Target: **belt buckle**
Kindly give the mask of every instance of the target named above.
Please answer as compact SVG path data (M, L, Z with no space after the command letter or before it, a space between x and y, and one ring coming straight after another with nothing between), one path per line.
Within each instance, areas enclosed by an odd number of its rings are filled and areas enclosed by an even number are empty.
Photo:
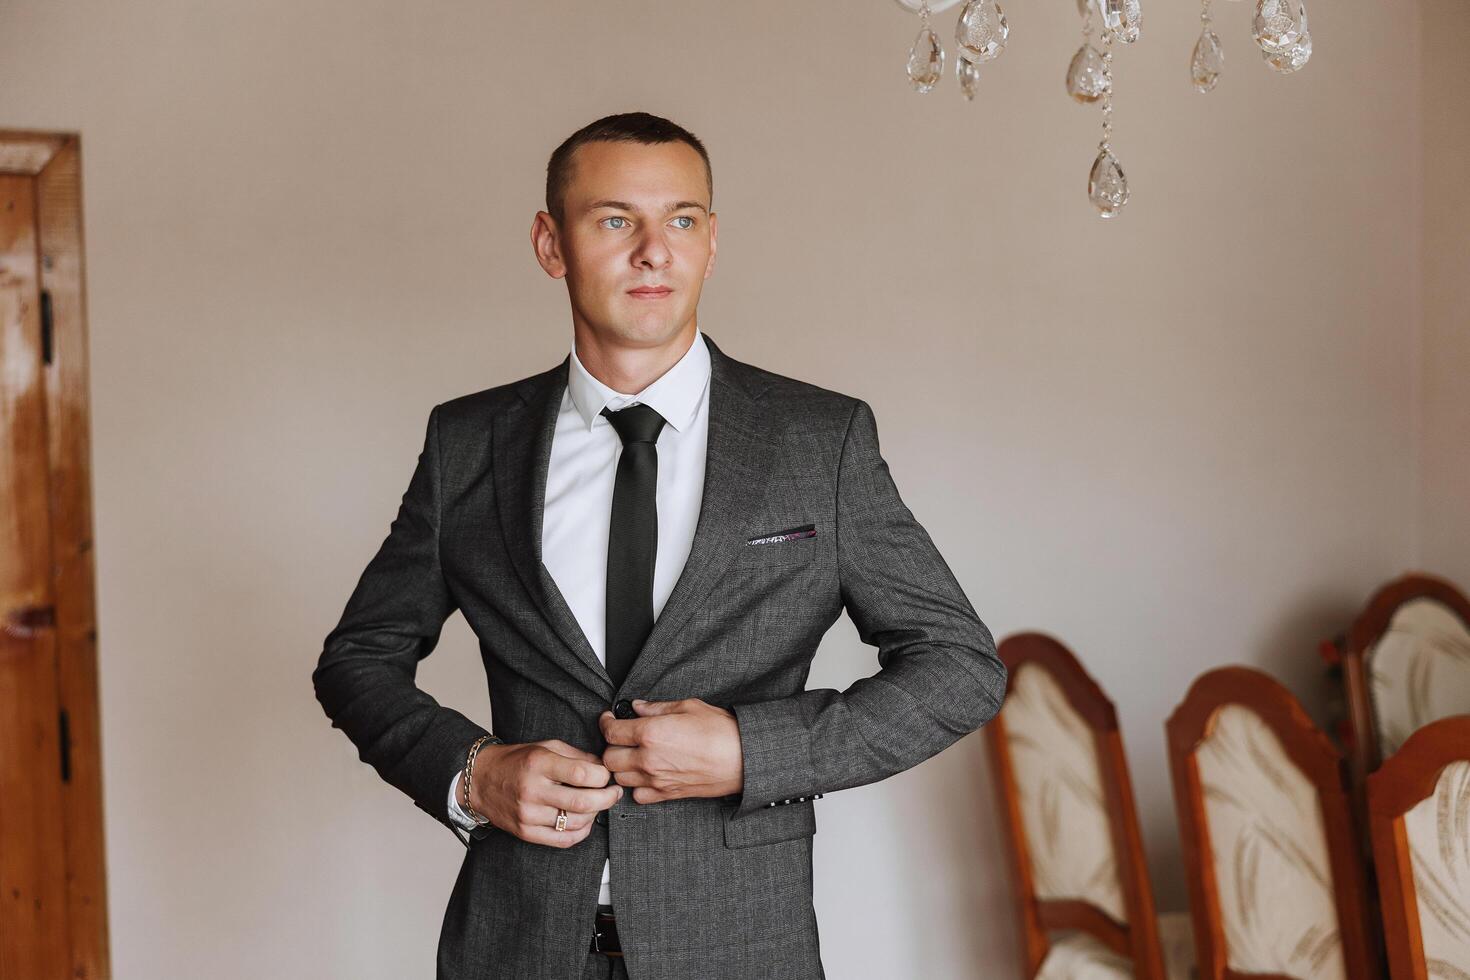
M594 932L592 942L592 951L603 955L621 957L623 954L620 948L610 949L602 949L602 941L605 936L616 937L615 918L612 923L613 928L608 933L604 933L595 918L594 923Z

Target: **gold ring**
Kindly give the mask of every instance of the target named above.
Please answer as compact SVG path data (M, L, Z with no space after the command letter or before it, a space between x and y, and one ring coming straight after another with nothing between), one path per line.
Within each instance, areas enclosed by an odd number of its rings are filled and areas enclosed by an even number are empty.
M557 809L557 817L555 825L555 830L561 832L566 830L567 812L563 809Z

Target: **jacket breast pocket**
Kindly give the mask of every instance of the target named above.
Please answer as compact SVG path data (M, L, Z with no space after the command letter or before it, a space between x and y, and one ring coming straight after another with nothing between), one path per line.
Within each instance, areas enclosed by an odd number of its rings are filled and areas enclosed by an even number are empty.
M722 807L725 847L740 848L774 843L812 836L816 830L814 801L807 801L762 808L737 819L732 818L736 808L732 806Z
M768 532L761 531L748 536L746 542L741 548L734 561L735 567L765 567L801 564L811 561L818 548L817 526L811 523Z

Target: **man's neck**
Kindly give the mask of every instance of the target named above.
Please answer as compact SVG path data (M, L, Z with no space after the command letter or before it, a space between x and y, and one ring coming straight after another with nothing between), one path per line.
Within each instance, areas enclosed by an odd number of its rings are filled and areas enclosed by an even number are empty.
M602 342L589 330L574 327L574 343L577 357L589 374L608 387L621 394L634 395L642 391L673 367L689 350L697 331L697 320L692 317L687 326L666 343L655 346L632 347Z

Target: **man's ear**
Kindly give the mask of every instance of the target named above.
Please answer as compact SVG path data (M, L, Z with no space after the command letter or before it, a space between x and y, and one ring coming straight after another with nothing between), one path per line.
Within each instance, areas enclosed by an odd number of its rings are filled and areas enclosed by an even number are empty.
M717 246L717 213L712 211L709 213L710 235L710 253L707 263L704 278L708 280L714 271Z
M561 253L560 231L554 219L548 212L538 211L534 217L530 232L533 251L539 264L552 278L563 278L566 274L566 265Z

